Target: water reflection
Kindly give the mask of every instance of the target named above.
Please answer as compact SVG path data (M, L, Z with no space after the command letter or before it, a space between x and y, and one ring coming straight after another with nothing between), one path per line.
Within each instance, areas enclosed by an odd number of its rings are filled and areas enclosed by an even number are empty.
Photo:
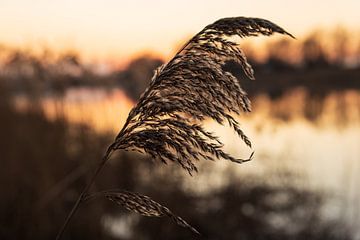
M360 194L357 189L357 184L360 180L360 93L356 91L348 91L328 94L323 100L321 104L309 101L306 91L302 89L296 89L276 100L271 100L265 96L260 95L253 99L253 113L241 117L240 121L244 130L254 143L255 157L252 162L239 166L223 161L212 163L202 163L199 174L193 179L185 178L183 187L188 191L203 195L207 192L221 189L234 179L239 179L249 176L265 177L270 182L275 180L268 176L280 175L287 171L299 176L296 182L296 186L321 192L331 192L324 205L324 215L330 218L342 216L357 232L356 227L360 220ZM102 89L79 88L67 90L63 98L46 97L41 104L48 119L55 119L62 116L71 123L80 123L85 124L99 132L110 132L114 135L120 130L133 104L120 89L110 91ZM250 152L230 129L219 125L213 122L206 122L206 128L217 133L225 144L225 149L230 153L239 157L247 157ZM16 105L19 110L26 109L26 100L22 98L16 98ZM282 178L278 176L276 181Z

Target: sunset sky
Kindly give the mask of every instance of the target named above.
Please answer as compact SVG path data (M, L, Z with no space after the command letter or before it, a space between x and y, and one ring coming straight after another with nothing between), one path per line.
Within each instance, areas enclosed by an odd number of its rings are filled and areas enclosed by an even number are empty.
M248 1L232 0L213 1L199 0L166 1L162 0L134 0L130 1L112 0L0 0L0 43L15 47L34 48L42 46L46 46L56 51L61 51L75 49L85 58L99 61L112 59L120 62L145 52L154 52L166 58L170 56L180 44L207 25L222 17L237 16L249 16L266 18L275 22L297 36L301 35L318 27L329 28L341 25L358 32L360 31L360 0L345 0L341 1L323 0L316 1L310 0L295 1L277 0L273 1L257 0Z

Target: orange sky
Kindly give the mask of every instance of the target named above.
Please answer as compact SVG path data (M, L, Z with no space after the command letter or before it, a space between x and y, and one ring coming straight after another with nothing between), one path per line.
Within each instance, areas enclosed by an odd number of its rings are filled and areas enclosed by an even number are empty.
M222 17L237 16L250 16L266 18L282 26L297 36L318 27L329 28L340 24L346 27L360 31L360 21L359 14L360 0L327 1L321 0L317 1L309 0L295 1L277 0L273 1L255 0L250 1L232 0L213 1L207 0L184 0L180 1L162 0L134 0L130 1L116 0L0 0L0 43L11 46L32 48L46 46L56 51L62 51L72 49L78 50L85 59L101 61L111 60L118 62L126 62L129 58L144 52L155 52L166 58L170 57L178 45L210 23Z

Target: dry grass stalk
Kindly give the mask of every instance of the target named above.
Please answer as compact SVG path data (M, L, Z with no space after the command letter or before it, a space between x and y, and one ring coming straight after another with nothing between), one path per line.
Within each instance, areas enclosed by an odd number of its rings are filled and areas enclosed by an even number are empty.
M289 34L281 28L267 20L259 19L238 17L236 18L226 18L209 25L191 39L176 55L170 62L158 68L148 88L141 97L138 103L131 111L125 125L116 138L114 148L119 149L132 149L145 152L164 163L171 161L179 164L190 173L197 170L195 162L200 159L214 160L220 158L240 163L251 159L242 160L234 158L222 150L223 144L214 135L203 128L201 121L207 118L211 118L221 124L228 123L246 144L251 148L251 142L241 129L238 122L230 115L251 111L250 102L245 91L241 87L239 81L229 72L223 70L223 65L230 60L240 63L245 73L250 79L254 79L253 71L241 49L229 37L236 35L241 37L254 36L259 34L270 35L275 32Z
M85 201L97 196L105 196L105 198L117 204L122 206L128 210L148 217L163 217L165 216L170 218L178 225L189 229L196 234L201 234L197 230L180 217L171 212L168 208L153 200L150 197L136 193L122 190L117 191L107 191L96 193L85 198Z
M242 163L251 159L237 159L222 150L223 145L216 136L204 129L202 123L203 119L212 119L221 124L227 123L250 148L251 142L241 129L237 120L230 115L251 111L251 105L246 93L241 87L239 81L229 72L222 68L227 61L234 61L240 64L247 77L254 79L253 69L247 61L246 56L231 37L235 36L244 37L278 33L292 36L279 26L267 20L256 18L235 17L221 19L207 26L190 40L176 55L171 61L156 70L148 88L144 92L136 106L131 110L125 124L108 150L90 182L83 191L71 212L57 238L59 239L66 225L73 215L101 169L109 158L112 152L120 149L140 151L148 154L163 163L176 162L191 175L194 171L198 171L195 162L202 159L208 160L223 159L238 163ZM145 207L150 202L141 202Z

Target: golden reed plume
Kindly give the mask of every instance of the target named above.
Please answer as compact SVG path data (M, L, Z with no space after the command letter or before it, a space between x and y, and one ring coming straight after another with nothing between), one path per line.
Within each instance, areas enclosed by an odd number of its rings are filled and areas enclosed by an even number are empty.
M249 161L253 154L246 160L235 158L223 151L223 145L216 135L205 130L202 123L206 119L212 119L221 124L227 123L250 148L251 142L241 129L237 120L230 115L251 111L251 105L246 93L241 87L239 80L223 68L226 62L233 61L241 65L246 77L254 79L253 69L247 61L246 57L233 37L237 36L241 38L252 36L264 35L268 36L277 33L291 35L283 29L270 21L258 18L235 17L221 19L207 26L184 45L172 60L157 69L148 87L142 95L138 103L131 111L124 126L108 149L102 160L99 164L92 178L79 197L58 235L57 239L61 238L66 226L76 211L80 203L87 198L87 194L96 177L113 152L120 149L144 152L163 163L176 162L190 174L197 170L196 161L201 160L208 160L223 159L238 163ZM196 230L180 218L174 215L166 208L147 197L139 194L123 191L118 192L104 192L105 197L122 205L131 210L146 216L169 216L174 219L176 223L197 232Z

